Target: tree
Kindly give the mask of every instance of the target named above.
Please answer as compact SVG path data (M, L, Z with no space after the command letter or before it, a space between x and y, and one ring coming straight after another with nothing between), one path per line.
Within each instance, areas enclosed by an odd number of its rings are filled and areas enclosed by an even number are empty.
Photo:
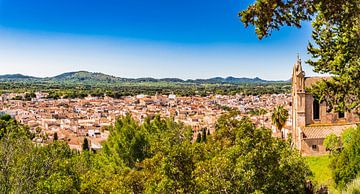
M194 174L197 189L194 193L251 193L255 192L270 193L303 193L305 180L310 172L298 152L291 150L290 146L286 142L273 138L269 129L263 128L258 128L245 117L236 124L231 126L218 128L214 134L220 132L223 134L230 134L223 131L226 130L230 131L235 137L228 147L223 147L221 151L216 152L214 156L196 163L196 168ZM215 142L211 147L218 149ZM228 116L223 118L230 118Z
M360 18L359 20L360 11L359 0L275 0L258 0L246 9L238 14L245 26L254 25L256 34L258 35L259 39L271 35L273 30L278 30L283 26L294 26L300 28L302 21L312 21L313 30L312 35L313 41L308 43L308 51L312 57L307 63L313 66L315 72L326 73L333 75L332 79L321 82L314 86L311 92L320 97L321 101L326 101L330 108L340 111L349 110L353 110L359 113L360 111L360 75L359 71L360 67Z
M19 124L13 120L11 120L5 123L0 124L0 128L5 129L0 140L0 193L72 193L76 191L79 183L77 180L78 179L78 175L73 167L76 160L72 161L70 159L74 156L68 145L64 142L61 143L57 142L56 143L43 146L37 146L32 143L31 136L27 131L30 129Z
M12 128L20 128L20 126L12 123L8 123L6 127L7 129L0 140L0 185L1 185L0 189L0 193L9 193L13 192L17 185L17 181L16 181L19 176L19 163L24 160L24 158L32 147L32 144L30 140L26 135L19 130L9 130Z
M360 178L357 178L355 179L351 182L349 184L348 183L346 187L342 192L342 193L347 194L359 194L360 192Z
M202 140L200 141L205 142L207 141L207 137L206 128L203 128L202 130L202 134L201 138L202 136Z
M201 143L202 137L201 133L197 133L196 143Z
M82 150L85 151L89 151L89 143L87 138L84 138L84 140L82 146Z
M10 121L12 117L11 116L7 114L2 114L4 115L0 115L0 120L6 121Z
M237 112L230 112L220 117L214 133L214 138L208 138L206 143L194 143L191 127L178 123L171 119L163 119L156 115L153 119L148 118L141 124L132 119L130 115L118 118L114 126L110 128L109 138L104 142L102 150L96 153L72 151L65 141L55 141L47 145L39 146L33 144L27 132L28 129L13 120L7 121L0 120L1 135L0 140L0 193L174 193L274 193L301 193L304 189L304 182L309 173L308 169L297 151L293 151L287 142L272 138L270 129L258 128L246 116L239 120ZM202 133L198 133L200 142Z
M340 138L338 137L334 134L331 134L327 136L326 137L324 140L323 144L327 150L330 150L328 151L333 152L340 148L341 146Z
M343 144L342 150L338 153L334 153L332 156L331 166L333 174L333 178L335 182L340 188L344 188L347 184L360 175L360 125L355 128L351 128L344 132L342 136L342 146Z
M53 140L56 141L58 140L58 135L56 131L54 134Z
M118 158L128 166L130 167L134 167L135 163L143 160L147 155L148 140L146 139L145 134L147 133L145 129L138 125L136 121L129 114L116 120L115 126L109 128L111 133L109 137L108 136L108 141L104 144L104 148L105 152L108 156L115 156Z
M277 130L281 132L282 129L285 125L288 118L288 111L282 106L278 106L273 109L272 118L272 124L276 126ZM282 137L283 139L283 135L282 133Z

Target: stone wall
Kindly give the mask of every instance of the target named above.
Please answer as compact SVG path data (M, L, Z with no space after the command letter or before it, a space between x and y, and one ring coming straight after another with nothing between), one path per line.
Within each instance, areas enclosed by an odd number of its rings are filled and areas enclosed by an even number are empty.
M305 101L306 125L317 124L321 125L338 124L343 124L360 122L359 117L354 113L346 112L344 118L339 118L337 112L328 112L326 103L324 102L320 104L320 118L316 120L313 119L313 103L314 99L312 95L308 93L306 95Z

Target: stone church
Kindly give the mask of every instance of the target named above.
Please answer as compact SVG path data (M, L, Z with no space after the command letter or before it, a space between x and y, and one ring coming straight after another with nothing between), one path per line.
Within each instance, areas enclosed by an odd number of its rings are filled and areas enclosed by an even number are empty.
M296 147L303 155L319 155L326 154L327 151L323 145L323 141L327 135L334 134L338 136L346 129L355 125L360 122L359 118L355 113L347 112L333 112L329 111L325 102L319 102L314 99L313 95L305 90L313 84L324 79L329 79L329 77L305 77L305 73L302 69L301 61L298 56L297 61L294 66L292 76L292 136L292 146Z

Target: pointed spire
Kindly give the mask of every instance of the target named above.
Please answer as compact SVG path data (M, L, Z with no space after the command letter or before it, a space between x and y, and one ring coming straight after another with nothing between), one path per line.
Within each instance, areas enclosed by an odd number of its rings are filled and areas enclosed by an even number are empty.
M297 57L296 68L298 72L302 72L302 68L300 55L301 54L297 53Z
M300 55L301 54L297 53L297 63L301 65L301 60Z

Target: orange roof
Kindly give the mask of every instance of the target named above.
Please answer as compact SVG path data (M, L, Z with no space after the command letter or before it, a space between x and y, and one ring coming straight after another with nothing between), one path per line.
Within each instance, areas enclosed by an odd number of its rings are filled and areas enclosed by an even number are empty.
M70 145L81 145L83 141L82 141L78 138L77 137L73 137L73 139L72 137L68 143Z
M328 80L332 78L330 77L306 77L305 80L305 87L310 87L314 84L318 82L324 80Z
M357 125L353 124L348 124L344 125L332 125L314 126L310 126L304 127L303 126L302 131L304 134L303 139L321 139L331 134L335 134L336 136L340 136L344 130L345 130L351 127L355 127Z

